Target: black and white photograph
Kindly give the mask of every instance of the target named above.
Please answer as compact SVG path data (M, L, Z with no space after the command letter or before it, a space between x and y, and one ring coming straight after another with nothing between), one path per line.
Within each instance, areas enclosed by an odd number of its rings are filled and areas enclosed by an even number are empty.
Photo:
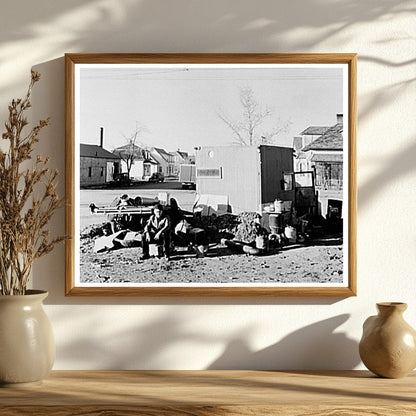
M347 288L349 284L349 142L349 63L220 63L162 63L149 60L145 63L76 63L73 73L73 174L74 283L76 287L180 287Z

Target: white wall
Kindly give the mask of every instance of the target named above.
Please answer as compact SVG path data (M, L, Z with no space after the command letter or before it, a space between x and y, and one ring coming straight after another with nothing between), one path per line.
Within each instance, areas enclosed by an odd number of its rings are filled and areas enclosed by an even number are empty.
M350 299L328 298L245 298L241 299L183 298L64 298L64 246L38 262L34 270L34 286L50 291L45 307L53 323L57 346L55 369L176 369L238 368L295 369L348 369L361 367L357 349L364 318L374 313L376 301L408 301L407 321L416 327L416 214L416 102L416 11L414 1L390 0L276 0L216 0L212 1L196 0L66 0L2 1L0 17L0 121L5 119L8 100L24 94L31 66L42 72L42 81L37 85L33 100L34 119L51 116L54 124L43 132L39 150L50 155L60 171L64 172L64 74L63 53L68 52L358 52L358 296ZM64 215L61 211L52 224L59 232L63 232ZM61 193L65 180L61 174Z

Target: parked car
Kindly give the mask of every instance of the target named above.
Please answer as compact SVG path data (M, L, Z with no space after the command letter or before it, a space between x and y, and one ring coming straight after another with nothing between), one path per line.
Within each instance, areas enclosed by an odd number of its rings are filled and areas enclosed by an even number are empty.
M149 181L150 182L156 182L154 183L161 182L159 183L164 182L164 178L165 180L163 173L157 172L155 172L150 176Z
M129 177L128 173L116 173L118 174L114 174L113 181L113 183L115 183L118 185L123 185L123 186L132 184L131 183L131 179Z

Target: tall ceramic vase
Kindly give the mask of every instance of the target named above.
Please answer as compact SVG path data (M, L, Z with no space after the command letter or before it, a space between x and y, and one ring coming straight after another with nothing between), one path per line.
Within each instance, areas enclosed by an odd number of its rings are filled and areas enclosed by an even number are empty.
M377 375L390 378L400 378L405 376L411 372L416 366L416 331L403 319L403 313L407 308L407 304L403 303L377 303L378 315L369 317L364 323L363 328L363 335L359 345L359 350L360 356L363 362L368 369Z
M28 290L25 295L0 296L0 386L5 387L32 385L39 384L48 374L52 368L55 357L55 346L51 324L43 308L42 301L47 297L48 293L44 291Z

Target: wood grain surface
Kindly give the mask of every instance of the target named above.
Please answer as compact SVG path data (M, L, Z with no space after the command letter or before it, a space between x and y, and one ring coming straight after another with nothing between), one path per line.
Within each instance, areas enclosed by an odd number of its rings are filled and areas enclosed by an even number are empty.
M0 389L0 415L98 415L102 416L117 415L193 415L197 416L216 415L230 415L247 416L270 415L304 416L313 415L332 416L379 415L416 415L416 373L402 379L388 379L378 378L365 371L307 371L303 372L277 371L54 371L39 387Z

